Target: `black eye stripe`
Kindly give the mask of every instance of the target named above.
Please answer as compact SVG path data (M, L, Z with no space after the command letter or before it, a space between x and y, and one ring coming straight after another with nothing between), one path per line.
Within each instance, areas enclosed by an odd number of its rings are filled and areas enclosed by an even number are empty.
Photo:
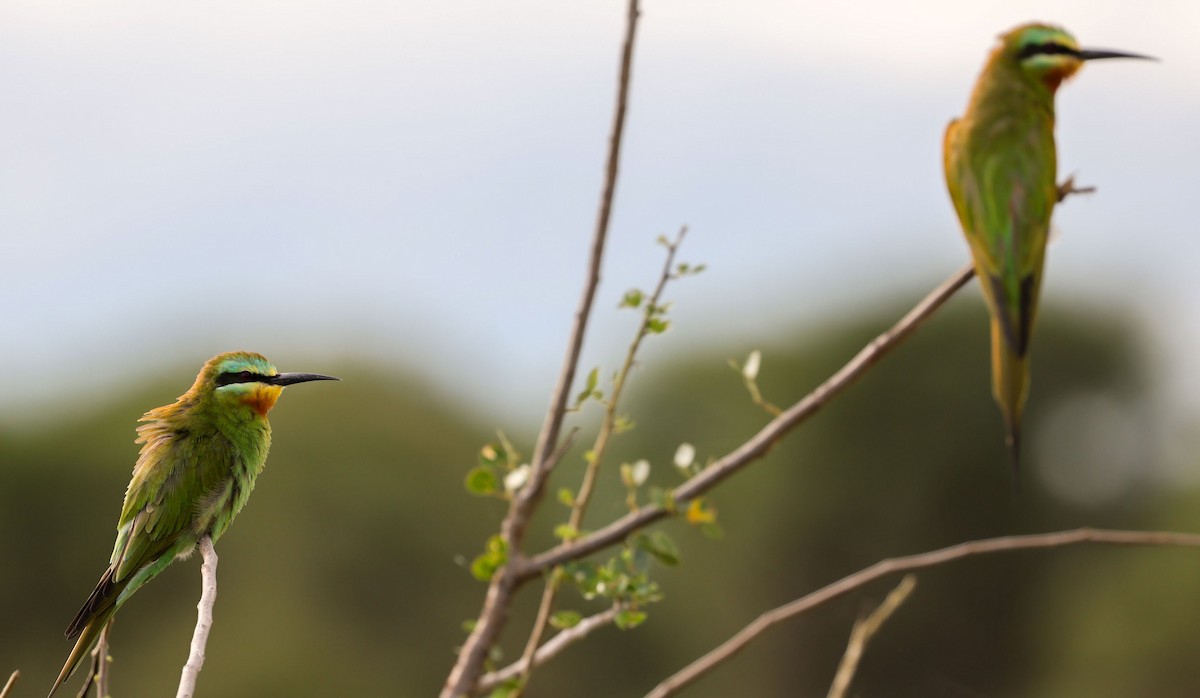
M265 376L249 371L242 371L238 372L225 372L218 375L215 381L217 387L238 383L257 382L262 380Z
M1032 44L1026 45L1017 55L1018 60L1024 60L1039 55L1052 55L1061 54L1079 56L1079 51L1069 46L1060 43L1048 42L1049 43Z

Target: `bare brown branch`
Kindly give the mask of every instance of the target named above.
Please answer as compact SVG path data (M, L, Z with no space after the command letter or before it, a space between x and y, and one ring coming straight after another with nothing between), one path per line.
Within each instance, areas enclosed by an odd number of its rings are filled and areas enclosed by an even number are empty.
M837 372L805 397L772 420L753 437L725 456L709 465L677 489L673 495L676 509L682 508L692 499L703 494L733 473L766 454L784 435L815 413L829 401L849 387L909 335L974 275L974 269L968 265L931 292L893 326L875 338ZM562 544L525 561L519 571L520 578L525 579L568 561L578 559L621 541L632 532L668 515L668 510L658 506L648 506L630 513L602 528L575 541Z
M636 26L639 15L637 0L630 0L627 24L618 84L618 92L607 158L606 175L592 241L586 279L570 334L567 353L551 399L551 404L538 437L532 461L533 471L531 481L535 487L529 488L530 493L545 480L542 468L546 457L555 447L566 411L567 401L575 376L587 326L601 274L601 267L619 172L620 148L623 138L632 63L632 56Z
M856 622L853 628L844 654L826 698L843 698L850 686L866 646L869 641L915 588L916 580L915 575L905 575L901 582L869 616Z
M490 582L482 611L463 646L440 694L441 698L454 698L468 694L478 681L488 652L495 642L507 618L511 595L516 587L516 572L524 566L521 545L530 514L540 498L549 473L548 456L555 451L566 410L568 396L574 380L585 333L598 284L618 176L620 155L627 109L636 29L640 13L638 0L629 0L615 107L607 160L605 180L592 241L586 280L569 338L566 356L533 454L529 482L513 500L501 526L501 534L508 545L509 559Z
M620 608L615 606L600 613L587 617L574 626L561 631L537 649L533 659L534 666L540 666L556 656L569 646L583 639L596 630L613 622ZM479 681L474 692L480 694L492 690L497 686L518 676L527 673L526 658L522 659L500 670L484 675Z
M109 652L109 638L115 618L110 618L108 622L103 626L97 642L90 654L88 673L88 680L81 686L76 698L85 698L94 686L96 690L96 698L108 698L109 674L112 659Z
M1018 536L1010 536L967 542L929 552L896 558L886 559L794 601L764 613L724 643L658 685L646 698L665 698L732 657L768 628L842 596L880 578L893 574L937 566L966 557L1010 551L1053 548L1087 543L1108 545L1200 547L1200 535L1158 531L1129 531L1083 528L1066 531Z

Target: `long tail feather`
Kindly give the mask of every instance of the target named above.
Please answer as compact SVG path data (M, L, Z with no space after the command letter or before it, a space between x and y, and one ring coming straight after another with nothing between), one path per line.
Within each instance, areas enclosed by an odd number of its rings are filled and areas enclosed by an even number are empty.
M127 586L128 580L113 582L114 569L110 566L103 574L95 587L67 628L64 634L69 638L78 638L62 670L50 692L50 697L70 677L98 639L101 632L118 608L120 596Z
M111 619L116 610L115 605L107 608L88 622L80 629L78 638L62 669L49 693L48 698L52 698L61 685L70 678L80 663L88 654L92 647L98 639L103 629Z
M1019 482L1020 468L1020 430L1022 413L1028 390L1029 376L1029 363L1028 354L1022 355L1009 343L999 322L993 319L992 326L993 394L1005 420L1006 441L1009 451L1014 480Z

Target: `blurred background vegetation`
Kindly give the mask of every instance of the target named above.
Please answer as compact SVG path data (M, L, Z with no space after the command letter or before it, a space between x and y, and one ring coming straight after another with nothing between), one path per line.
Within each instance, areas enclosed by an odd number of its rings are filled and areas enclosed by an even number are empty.
M1187 449L1164 450L1151 354L1132 319L1078 308L1046 308L1037 338L1022 493L1014 496L996 410L988 393L987 330L982 304L971 286L856 386L711 497L726 535L713 541L680 521L663 524L681 548L683 565L654 571L666 597L636 630L603 629L535 675L530 696L638 696L762 612L885 557L917 552L974 538L1084 526L1200 529L1200 489L1166 484L1160 474L1197 465ZM219 597L200 692L210 696L428 696L437 692L485 589L466 569L500 519L504 503L467 495L461 479L499 426L527 455L538 419L487 413L416 376L361 363L281 367L333 373L345 382L289 391L273 414L275 446L251 503L220 545ZM1193 550L1086 548L974 558L920 574L916 592L869 646L853 691L862 696L1186 696L1200 681L1194 648L1200 645L1200 558ZM121 499L135 455L133 423L148 408L169 402L189 385L199 361L115 393L68 418L7 424L0 434L0 670L22 669L18 696L41 695L70 649L61 632L105 566ZM625 511L616 463L648 458L652 482L669 488L680 480L670 460L680 442L694 443L700 459L724 454L767 422L725 360L759 347L765 356L759 381L769 400L788 405L822 380L922 294L913 290L886 295L869 314L780 332L770 346L746 347L727 337L687 346L659 336L634 374L628 410L639 426L618 438L586 525L594 528ZM897 580L889 580L779 627L685 693L694 697L824 695L856 615L880 600ZM186 655L199 592L198 559L174 566L121 611L113 636L113 691L118 696L164 695L173 690ZM584 430L549 489L576 485L595 407L571 419ZM529 586L504 634L507 659L518 656L538 594ZM529 544L544 547L566 511L548 496ZM559 607L599 611L569 592Z

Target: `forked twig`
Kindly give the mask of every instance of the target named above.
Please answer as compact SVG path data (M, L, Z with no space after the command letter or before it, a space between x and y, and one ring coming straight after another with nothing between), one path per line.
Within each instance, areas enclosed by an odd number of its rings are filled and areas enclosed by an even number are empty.
M916 585L916 577L910 574L905 576L901 582L871 614L863 619L856 621L842 659L826 698L843 698L850 686L867 643L907 598Z
M932 567L970 556L1010 551L1052 548L1081 544L1103 544L1107 545L1200 547L1200 535L1160 531L1130 531L1081 528L1067 531L995 538L967 542L925 553L883 560L792 602L765 612L725 642L658 685L645 698L666 698L735 655L768 628L842 596L882 577L897 573Z
M90 654L88 674L88 679L82 686L75 698L86 698L94 685L96 690L96 698L107 698L109 694L108 688L111 657L109 653L109 636L115 618L111 618L102 628L96 644Z
M599 628L612 624L620 609L615 606L582 620L574 626L561 631L539 647L533 657L534 666L540 666L556 656L569 646L583 639ZM480 679L473 693L486 693L501 684L527 672L527 658L523 658L504 668L487 674Z

